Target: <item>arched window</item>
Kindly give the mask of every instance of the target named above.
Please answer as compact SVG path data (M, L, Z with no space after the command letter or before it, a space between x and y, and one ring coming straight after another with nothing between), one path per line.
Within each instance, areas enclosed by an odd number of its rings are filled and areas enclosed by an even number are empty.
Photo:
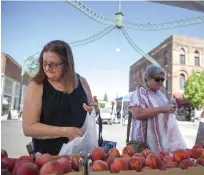
M200 62L199 56L199 52L197 51L195 51L194 62L195 66L200 66L199 62Z
M185 75L184 74L180 74L179 82L180 84L180 90L184 89L185 81Z
M185 64L185 50L182 48L180 51L180 64Z

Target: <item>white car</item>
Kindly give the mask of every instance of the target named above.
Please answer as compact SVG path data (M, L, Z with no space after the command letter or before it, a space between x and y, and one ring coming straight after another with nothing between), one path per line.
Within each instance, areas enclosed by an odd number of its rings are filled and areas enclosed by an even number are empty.
M100 108L100 112L102 121L104 123L110 124L111 126L112 122L112 119L111 112L110 108Z

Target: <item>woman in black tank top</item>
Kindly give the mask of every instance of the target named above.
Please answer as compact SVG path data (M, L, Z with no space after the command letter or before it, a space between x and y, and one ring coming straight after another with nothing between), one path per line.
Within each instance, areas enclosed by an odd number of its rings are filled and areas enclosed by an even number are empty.
M74 72L74 64L72 52L70 46L65 42L56 40L49 43L44 47L40 55L39 61L40 63L39 71L37 74L29 84L26 96L25 97L23 112L23 129L26 136L31 136L34 144L35 152L48 153L52 155L57 155L62 147L63 143L67 143L69 139L73 139L78 136L82 136L83 134L80 130L85 120L87 112L91 110L91 107L83 104L96 105L93 101L90 89L86 80Z

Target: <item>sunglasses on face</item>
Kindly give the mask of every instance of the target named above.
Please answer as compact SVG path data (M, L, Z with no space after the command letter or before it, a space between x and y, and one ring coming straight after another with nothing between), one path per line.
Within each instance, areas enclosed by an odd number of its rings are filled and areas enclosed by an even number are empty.
M165 78L159 77L153 77L151 78L155 80L155 82L164 82Z
M45 69L47 66L51 69L55 69L59 66L63 65L63 61L62 63L54 64L56 63L48 63L41 61L39 62Z

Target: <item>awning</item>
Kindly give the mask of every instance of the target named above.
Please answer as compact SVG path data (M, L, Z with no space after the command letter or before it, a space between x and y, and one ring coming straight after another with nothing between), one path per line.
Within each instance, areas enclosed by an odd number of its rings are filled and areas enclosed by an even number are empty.
M192 106L192 103L184 100L183 94L181 93L173 93L173 96L176 100L177 105L179 106L183 105L184 106Z

